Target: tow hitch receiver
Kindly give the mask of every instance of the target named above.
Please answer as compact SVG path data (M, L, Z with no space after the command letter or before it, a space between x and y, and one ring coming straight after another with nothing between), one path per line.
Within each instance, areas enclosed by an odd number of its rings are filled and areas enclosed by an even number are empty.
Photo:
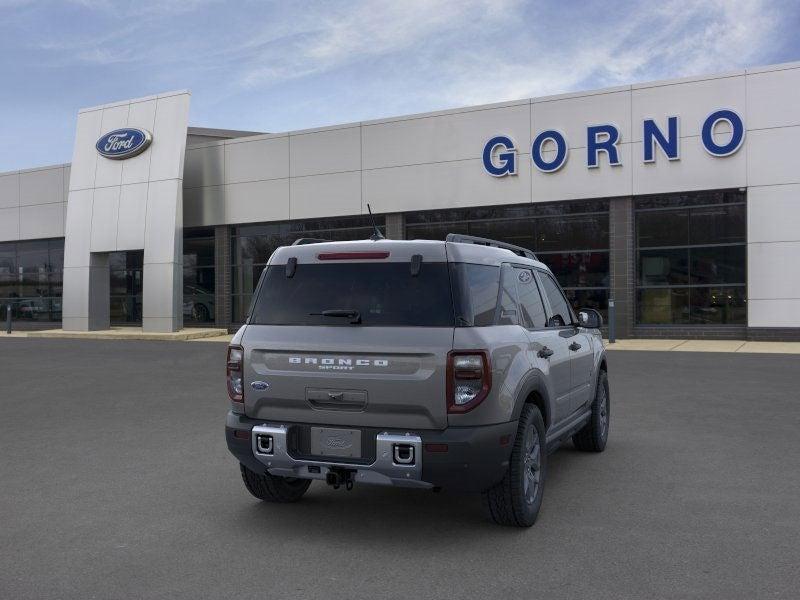
M344 485L346 490L350 491L353 487L356 471L352 469L348 469L339 467L331 467L326 475L326 483L335 489L339 489L340 485Z

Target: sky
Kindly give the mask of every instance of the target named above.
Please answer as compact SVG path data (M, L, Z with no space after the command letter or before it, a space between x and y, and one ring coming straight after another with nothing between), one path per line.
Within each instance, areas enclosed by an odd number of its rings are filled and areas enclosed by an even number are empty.
M573 0L367 0L329 1L101 0L0 0L0 172L71 161L77 109L181 88L192 91L190 124L196 126L277 132L662 79L722 72L753 66L800 60L800 2L794 0L577 1Z

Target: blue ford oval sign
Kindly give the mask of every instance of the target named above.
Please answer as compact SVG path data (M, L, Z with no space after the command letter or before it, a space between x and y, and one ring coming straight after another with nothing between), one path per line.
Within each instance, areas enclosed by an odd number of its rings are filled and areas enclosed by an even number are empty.
M137 155L143 152L150 144L152 140L152 136L148 131L135 128L125 128L112 131L104 135L97 141L96 146L97 151L104 157L117 160L126 159Z

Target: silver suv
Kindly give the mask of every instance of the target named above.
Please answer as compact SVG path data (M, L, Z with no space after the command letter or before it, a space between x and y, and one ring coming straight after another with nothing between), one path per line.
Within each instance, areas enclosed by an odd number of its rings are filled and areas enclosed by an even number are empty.
M225 428L228 447L239 461L245 486L258 499L275 502L297 502L315 478L349 490L355 482L481 493L488 516L501 525L532 526L542 503L548 454L570 437L578 449L600 453L606 445L609 425L609 396L605 352L600 332L601 316L591 308L574 313L550 270L526 249L486 239L449 234L446 241L398 241L379 239L349 242L302 240L274 252L260 277L246 323L234 336L227 356L227 383L231 404Z

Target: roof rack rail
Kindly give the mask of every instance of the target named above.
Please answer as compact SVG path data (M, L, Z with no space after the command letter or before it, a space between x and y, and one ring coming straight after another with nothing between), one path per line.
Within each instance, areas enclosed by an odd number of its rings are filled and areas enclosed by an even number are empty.
M292 244L292 246L301 245L313 244L320 243L326 243L332 241L324 239L317 238L297 238Z
M468 243L499 248L509 250L515 254L534 260L538 260L535 254L530 250L519 246L481 237L451 233L446 236L446 242Z

